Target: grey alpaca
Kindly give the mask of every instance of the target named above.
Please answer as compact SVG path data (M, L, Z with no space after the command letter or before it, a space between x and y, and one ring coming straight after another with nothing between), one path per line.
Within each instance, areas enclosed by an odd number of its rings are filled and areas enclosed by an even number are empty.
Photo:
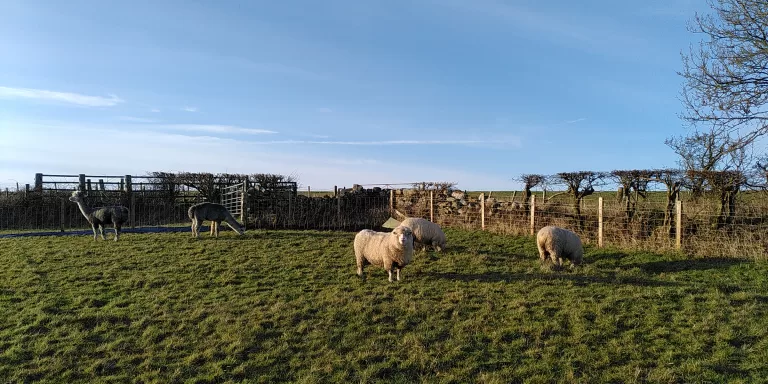
M74 191L68 200L77 203L81 212L92 226L94 236L94 240L97 240L97 228L103 240L106 240L104 233L104 226L110 224L114 227L115 233L114 241L118 241L119 235L122 225L128 221L129 215L129 209L123 206L112 206L93 208L87 207L83 200L84 197L81 191Z
M192 222L192 232L194 237L199 237L199 230L205 220L211 221L211 235L218 237L219 231L219 227L222 221L226 222L228 226L241 235L246 231L233 217L223 205L209 202L205 202L191 206L188 211L188 215Z

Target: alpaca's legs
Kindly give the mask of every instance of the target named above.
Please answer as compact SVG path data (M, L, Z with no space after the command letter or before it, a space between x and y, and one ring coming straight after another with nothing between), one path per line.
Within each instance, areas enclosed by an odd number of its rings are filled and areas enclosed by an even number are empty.
M196 238L200 237L199 236L200 228L202 224L202 221L195 217L192 222L192 228L193 236Z
M119 237L119 234L121 227L119 223L114 223L115 233L115 237L114 241L118 241Z
M97 226L93 224L92 223L93 236L95 241L97 240Z

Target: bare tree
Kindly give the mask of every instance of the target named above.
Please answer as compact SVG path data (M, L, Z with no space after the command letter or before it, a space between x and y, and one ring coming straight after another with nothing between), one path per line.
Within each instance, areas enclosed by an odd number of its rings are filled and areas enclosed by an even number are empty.
M679 198L679 194L684 183L684 173L676 169L660 169L652 171L652 173L656 181L665 185L666 189L666 203L664 221L664 226L669 229L670 236L672 233L672 219L674 212L675 203Z
M567 186L566 192L574 198L573 203L573 210L578 222L579 228L583 230L584 224L584 219L581 214L581 203L584 197L591 195L595 192L594 186L602 180L605 176L603 172L585 171L571 172L557 173L556 178Z
M709 5L714 12L710 15L697 15L689 26L691 32L704 35L706 39L695 50L692 46L689 54L682 54L684 69L679 74L685 79L681 94L685 109L681 117L693 127L705 126L712 129L715 138L731 137L730 149L746 147L768 132L768 3L764 0L709 0Z
M622 201L624 205L625 215L625 226L628 226L632 220L636 211L637 204L640 197L646 198L648 184L652 179L653 172L649 170L613 170L610 174L617 182L621 186L622 196Z
M544 175L536 174L522 174L518 180L524 184L524 189L523 204L525 212L529 212L530 208L530 199L532 195L532 190L534 187L545 184L546 178Z
M719 205L718 215L712 224L717 229L723 228L724 226L732 224L736 213L736 197L742 186L746 181L744 174L740 171L736 170L724 171L698 171L692 170L687 172L690 178L694 176L705 180L708 186L714 194L718 197Z
M738 170L742 172L752 164L751 146L738 146L731 136L718 134L714 129L707 132L697 131L686 137L669 138L664 142L669 146L680 156L679 163L682 169L686 171L685 187L690 189L694 198L700 198L705 191L706 177L710 172Z

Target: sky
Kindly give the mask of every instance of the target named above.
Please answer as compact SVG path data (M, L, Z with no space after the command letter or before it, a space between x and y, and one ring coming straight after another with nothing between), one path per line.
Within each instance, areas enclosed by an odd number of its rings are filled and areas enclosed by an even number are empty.
M676 167L677 157L663 140L688 132L680 118L681 55L701 38L685 29L696 13L709 11L704 0L589 1L415 0L366 1L356 0L298 1L70 1L0 0L0 188L34 182L34 174L144 175L150 172L272 173L295 177L301 187L327 191L335 186L412 183L423 181L452 182L464 190L509 190L521 187L515 179L524 173L553 174L558 172Z

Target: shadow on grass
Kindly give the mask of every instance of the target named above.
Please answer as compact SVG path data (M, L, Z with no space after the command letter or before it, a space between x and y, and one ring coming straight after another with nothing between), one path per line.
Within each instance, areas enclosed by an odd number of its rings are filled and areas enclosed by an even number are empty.
M619 277L614 274L606 276L586 276L574 275L533 273L529 274L523 273L506 273L492 272L480 274L443 273L423 272L419 274L427 278L440 279L469 282L474 281L486 283L491 282L543 281L571 281L578 285L601 284L626 285L632 285L648 287L677 286L683 286L684 284L678 282L664 281L631 277Z
M722 258L713 258L711 259L674 260L668 261L658 261L645 263L629 264L625 266L628 268L638 268L646 272L652 273L671 272L696 271L727 268L745 263L745 260Z

